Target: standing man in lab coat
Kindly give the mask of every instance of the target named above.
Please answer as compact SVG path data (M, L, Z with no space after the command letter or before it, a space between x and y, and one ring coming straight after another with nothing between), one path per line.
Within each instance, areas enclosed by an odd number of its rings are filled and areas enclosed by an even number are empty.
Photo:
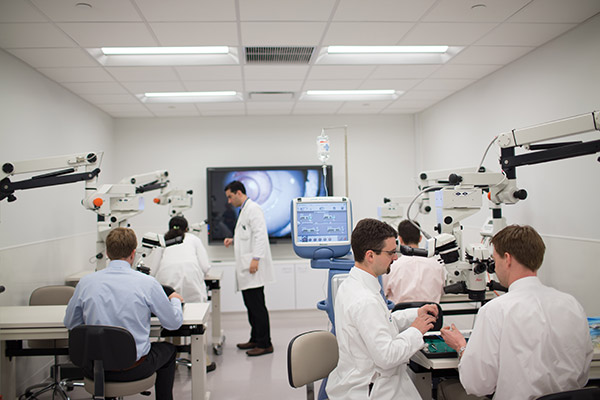
M396 231L386 223L373 219L362 219L352 231L351 242L355 263L348 276L339 287L335 300L335 322L337 339L339 350L339 360L337 366L329 375L326 391L330 400L362 400L370 398L380 400L417 400L421 398L407 372L407 364L414 353L423 347L423 334L432 328L437 316L438 310L436 305L429 304L417 309L412 309L390 312L380 292L379 276L388 272L393 261L397 259L396 246Z
M264 289L264 284L274 282L274 274L266 224L263 212L259 205L250 199L246 194L245 186L240 181L232 181L225 188L225 193L229 204L241 208L236 224L233 238L224 238L224 245L228 247L233 244L236 264L236 289L242 291L244 303L247 309L248 319L251 326L250 338L248 342L236 344L238 348L245 350L248 356L258 356L274 352L271 344L269 317L265 302Z

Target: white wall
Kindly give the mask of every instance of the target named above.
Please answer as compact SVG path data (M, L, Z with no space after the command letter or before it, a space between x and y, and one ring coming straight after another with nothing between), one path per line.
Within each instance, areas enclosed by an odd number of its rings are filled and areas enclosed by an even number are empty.
M17 200L11 203L4 200L0 203L0 285L6 286L6 292L0 295L0 305L27 305L30 292L39 285L64 283L64 276L82 268L94 251L96 215L82 207L81 200L84 196L84 182L15 192ZM107 115L38 73L28 66L7 53L0 50L0 163L13 162L94 151L105 151L100 177L110 177L114 158L113 143L113 120ZM23 174L9 177L14 182L29 178L32 174Z
M319 164L316 154L316 138L324 127L347 125L349 196L353 203L354 222L366 217L377 217L377 207L385 196L409 195L416 192L413 177L417 175L415 169L413 116L345 116L317 117L237 117L137 119L120 119L116 121L116 168L124 176L161 169L169 169L172 186L194 191L194 208L185 214L191 222L206 219L206 167L298 165ZM344 129L327 130L332 147L330 162L333 166L334 195L346 195L345 176ZM130 220L133 228L142 233L147 231L162 232L166 230L168 219L166 207L156 206L146 201L146 211ZM233 258L233 251L219 246L209 246L208 250L213 260ZM271 247L275 258L295 258L290 245L276 244Z
M525 127L585 113L600 109L600 81L597 76L600 68L600 16L596 16L582 25L431 108L416 116L418 159L420 169L427 170L477 165L487 145L495 135L512 129ZM600 245L598 199L600 195L600 164L598 154L574 159L517 168L518 186L527 189L529 196L525 201L503 208L508 223L530 224L542 234L548 248L540 276L546 283L572 294L581 302L589 315L600 315L600 297L595 286L600 280ZM482 212L464 221L466 236L473 240L488 213ZM499 152L494 147L485 164L489 168L499 171L497 160ZM599 139L598 132L580 135L584 140Z

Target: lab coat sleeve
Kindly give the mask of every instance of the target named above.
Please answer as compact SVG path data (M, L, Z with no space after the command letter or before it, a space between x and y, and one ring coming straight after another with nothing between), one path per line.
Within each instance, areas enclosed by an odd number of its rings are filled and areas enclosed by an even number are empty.
M400 310L396 311L391 314L394 322L399 332L401 332L409 328L410 326L418 316L418 308L410 308L412 309Z
M194 239L195 251L198 263L202 271L206 274L209 270L211 266L210 265L208 254L203 244L199 238Z
M266 224L263 214L258 205L256 205L257 208L253 209L249 219L249 223L252 237L253 248L252 249L252 257L256 258L263 259L267 256L268 236Z
M392 318L388 312L382 312L379 305L362 302L364 303L354 305L356 308L355 312L351 313L353 324L357 327L371 357L376 366L382 369L389 369L408 363L413 354L421 348L423 344L422 333L415 328L409 328L395 335L390 332L388 319Z
M479 312L473 330L459 364L459 374L460 380L467 393L478 396L484 396L495 392L498 378L500 353L499 355L501 326L497 326L499 320L489 317L495 311L485 306Z
M77 326L84 324L83 313L83 309L80 298L80 292L79 290L80 286L78 285L74 293L67 306L63 322L67 329L70 330Z
M162 287L155 279L150 290L150 295L149 306L152 313L157 316L162 326L163 327L168 330L175 330L181 327L183 320L183 314L180 300L176 298L168 299Z

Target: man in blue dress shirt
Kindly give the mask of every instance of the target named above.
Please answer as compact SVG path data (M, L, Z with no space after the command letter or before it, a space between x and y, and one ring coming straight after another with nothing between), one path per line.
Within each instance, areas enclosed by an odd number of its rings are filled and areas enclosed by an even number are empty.
M175 369L176 349L172 344L165 342L150 342L150 319L152 313L158 317L162 326L169 330L177 330L182 324L183 319L181 303L183 299L176 291L167 297L160 283L154 278L132 269L132 265L137 247L137 239L133 230L126 228L116 228L110 232L106 239L107 255L111 261L105 269L86 276L79 283L67 307L64 323L69 330L81 324L118 326L127 329L134 337L137 350L137 361L130 367L122 371L106 371L106 379L114 381L132 381L145 378L156 372L155 393L157 399L171 400Z

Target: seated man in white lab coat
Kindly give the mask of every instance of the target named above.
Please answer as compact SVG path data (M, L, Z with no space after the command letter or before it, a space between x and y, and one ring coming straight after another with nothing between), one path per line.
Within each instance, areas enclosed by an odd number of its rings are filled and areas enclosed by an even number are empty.
M379 276L388 272L392 262L397 259L396 246L396 230L385 223L374 219L363 219L357 224L352 233L351 242L355 260L355 265L340 286L335 301L335 322L339 353L338 365L329 376L326 389L329 399L365 399L369 398L381 400L392 399L421 399L418 393L406 370L410 357L423 346L423 334L433 327L438 311L435 305L427 305L420 308L398 311L391 314L380 292Z
M439 259L414 256L401 256L392 264L389 274L382 275L384 293L389 300L395 303L418 301L428 301L439 303L442 295L446 277L446 270ZM402 220L398 226L399 243L417 249L422 236L418 228L410 220Z
M587 382L593 350L586 316L583 309L574 297L542 284L537 276L537 270L541 267L545 250L544 242L538 233L530 226L511 225L498 232L492 239L496 274L501 284L509 289L508 293L490 301L480 309L468 344L454 325L442 329L442 335L447 344L459 352L459 379L467 393L479 396L493 394L494 400L535 399L546 394L582 388ZM443 384L438 388L438 399L463 398L465 390L455 383Z

